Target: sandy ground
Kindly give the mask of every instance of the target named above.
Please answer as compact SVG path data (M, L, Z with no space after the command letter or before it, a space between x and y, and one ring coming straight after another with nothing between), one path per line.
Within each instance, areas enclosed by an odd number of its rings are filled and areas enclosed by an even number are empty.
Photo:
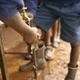
M26 60L23 59L24 56L22 55L26 53L27 49L27 45L23 42L22 37L13 30L9 28L6 30L4 30L3 36L5 49L5 53L6 52L10 54L6 54L6 59L7 67L9 75L10 80L31 80L32 78L31 79L32 75L32 72L25 72L27 71L23 72L19 72L18 69L19 71L19 66L27 62L26 61ZM56 49L55 56L54 60L48 63L50 64L48 64L49 66L50 67L46 68L48 70L45 70L45 79L43 80L64 80L65 77L67 73L67 63L69 62L70 48L71 50L69 43L67 43L63 41L61 41L61 43L58 49ZM76 77L76 79L74 80L80 80L80 66L79 67L78 71ZM48 71L49 69L50 73L49 75L47 71ZM0 75L0 80L2 80L1 76ZM78 63L79 63L79 66L80 64L80 59ZM17 53L19 54L16 54Z
M64 80L65 77L67 73L67 64L69 61L69 59L70 55L69 57L70 53L70 45L69 44L62 41L59 48L57 49L55 55L55 60L54 58L53 62L51 62L52 65L51 70L51 74L46 76L45 80ZM75 80L80 80L80 75L79 77L80 73L80 65L77 73L76 78ZM80 59L78 63L80 64ZM54 63L56 64L53 64Z

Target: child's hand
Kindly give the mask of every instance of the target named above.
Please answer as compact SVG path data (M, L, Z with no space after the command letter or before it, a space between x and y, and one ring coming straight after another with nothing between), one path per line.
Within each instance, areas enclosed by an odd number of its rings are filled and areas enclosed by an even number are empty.
M24 36L23 34L25 42L29 43L30 44L37 43L39 40L41 36L41 34L39 33L37 28L33 27L28 31L28 34L24 34Z
M31 12L27 12L27 15L30 19L31 21L34 17L34 16Z

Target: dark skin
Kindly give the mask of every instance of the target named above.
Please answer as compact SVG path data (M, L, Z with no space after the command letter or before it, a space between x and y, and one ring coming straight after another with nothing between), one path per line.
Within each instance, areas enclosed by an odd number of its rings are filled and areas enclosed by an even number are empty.
M60 21L57 20L53 25L48 31L48 32L43 33L44 38L43 39L45 43L47 46L52 44L54 38L57 37L60 30L60 24L57 23Z
M74 68L76 67L79 57L80 53L80 43L75 43L77 44L71 44L71 45L72 50L71 48L70 60L69 65Z
M19 12L16 12L18 13L14 16L8 19L2 20L2 21L15 30L23 36L25 42L30 44L35 43L36 43L40 36L40 34L39 34L37 29L36 28L32 28L25 23L22 18Z

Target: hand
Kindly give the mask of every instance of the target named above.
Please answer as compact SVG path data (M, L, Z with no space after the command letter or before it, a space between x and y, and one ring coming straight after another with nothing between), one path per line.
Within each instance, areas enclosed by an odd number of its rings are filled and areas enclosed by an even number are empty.
M29 33L22 35L25 37L23 37L25 42L30 43L28 44L33 44L38 42L40 40L41 34L39 33L37 28L33 27L27 32Z
M27 15L31 21L34 17L34 16L31 12L27 12Z

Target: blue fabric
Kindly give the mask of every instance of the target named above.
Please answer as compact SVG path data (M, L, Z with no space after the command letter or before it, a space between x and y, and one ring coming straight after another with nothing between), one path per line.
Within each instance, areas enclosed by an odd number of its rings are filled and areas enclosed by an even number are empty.
M80 2L80 0L43 0L45 4L46 3L49 4L47 3L55 4L60 7L65 6L67 6Z
M35 15L36 15L37 5L37 0L29 0L28 10L29 8L30 12L34 13L32 14Z
M76 3L80 2L80 0L45 0L46 3L47 1L47 3L51 1L53 4L53 2L56 3L60 5L66 4L67 5Z
M21 9L24 5L24 4L23 0L0 0L0 19L6 19L10 18L15 15L16 15L17 11L17 9Z
M27 6L29 12L30 12L35 16L36 15L37 5L38 4L37 0L24 0L25 6Z
M37 25L42 29L47 32L49 29L58 18L60 18L61 22L61 38L65 40L66 41L73 43L79 42L80 44L80 2L72 5L59 7L59 6L56 5L58 4L52 3L44 4L39 7L37 11L36 22Z

